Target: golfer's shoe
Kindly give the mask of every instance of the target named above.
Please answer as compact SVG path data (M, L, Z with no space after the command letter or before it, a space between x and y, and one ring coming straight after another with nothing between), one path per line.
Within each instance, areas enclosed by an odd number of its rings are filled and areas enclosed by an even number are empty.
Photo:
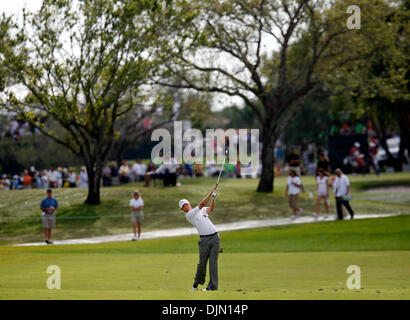
M137 239L138 238L134 237L133 236L132 241L137 241Z
M329 215L327 214L325 214L323 218L323 220L326 220L327 219Z
M197 288L193 287L192 286L191 291L198 291L198 288L196 287Z
M317 214L319 213L314 213L313 216L314 220L318 220L319 215Z
M301 216L303 210L304 209L300 208L297 214L297 217Z
M297 216L294 214L289 218L292 220L296 219Z

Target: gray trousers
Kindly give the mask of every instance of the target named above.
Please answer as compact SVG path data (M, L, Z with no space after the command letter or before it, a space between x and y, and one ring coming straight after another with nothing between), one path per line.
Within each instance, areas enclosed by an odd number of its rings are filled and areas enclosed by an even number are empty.
M209 266L210 280L207 287L208 290L218 290L218 266L217 262L219 254L220 246L220 239L218 234L210 237L201 237L198 242L199 246L199 262L197 266L197 270L194 282L197 286L199 284L203 285L205 282L207 263L209 259Z

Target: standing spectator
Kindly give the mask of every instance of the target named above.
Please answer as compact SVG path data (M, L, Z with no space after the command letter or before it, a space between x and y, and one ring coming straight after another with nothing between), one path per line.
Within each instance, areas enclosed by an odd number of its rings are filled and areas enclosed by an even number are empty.
M135 179L135 181L141 181L140 178L141 166L137 159L136 161L132 167L132 171Z
M129 167L127 164L126 160L123 160L123 162L119 169L119 180L120 184L124 184L129 182L130 176Z
M23 185L25 189L31 189L32 185L31 187L32 182L32 178L29 173L28 170L24 170Z
M79 176L79 184L80 188L88 188L88 177L87 172L85 167L81 167L81 170Z
M53 168L55 167L51 167L51 168L48 174L49 186L51 188L56 188L58 187L59 173Z
M63 186L63 169L60 167L59 166L57 170L58 178L57 183L57 187L60 188Z
M374 137L370 139L369 146L369 170L371 166L372 167L376 175L379 175L379 167L377 161L377 157L376 157L378 152L377 139Z
M102 171L103 176L102 178L103 182L103 186L107 187L110 186L111 186L111 170L110 168L106 163L103 168L103 173Z
M196 177L202 177L203 175L203 166L199 163L195 163L194 168L194 172Z
M135 190L133 195L133 199L130 200L131 216L131 220L133 228L134 237L132 239L133 241L140 240L141 230L141 226L144 220L143 210L144 206L144 203L138 190ZM138 239L137 236L137 227L138 229Z
M147 170L147 166L146 164L142 162L143 161L139 159L140 160L137 160L138 165L139 163L139 181L144 181Z
M365 134L366 130L366 127L359 121L361 120L356 120L355 133L356 134Z
M319 216L321 200L323 200L325 209L325 212L324 219L328 219L329 209L328 200L329 194L329 190L328 177L324 172L323 170L319 170L319 174L316 178L317 185L315 189L318 191L316 201L316 211L314 215L315 220L317 220Z
M286 189L285 196L289 201L289 205L293 212L291 219L294 219L298 217L302 214L302 208L299 208L297 204L298 200L298 196L301 191L302 187L302 183L301 180L297 174L295 170L291 169L293 170L290 170L289 175L287 179L287 185Z
M40 205L40 208L42 212L43 228L44 229L45 241L46 244L52 244L54 243L50 241L51 237L51 230L55 228L56 224L56 222L55 213L58 208L58 204L57 200L52 197L52 190L48 188L47 193L47 197L43 199Z
M350 198L351 200L350 191L350 183L348 177L345 175L343 173L340 169L336 169L335 173L337 177L335 181L335 185L336 203L338 219L343 220L342 204L345 207L349 213L351 217L352 220L354 216L354 213L349 203Z
M3 190L10 190L11 186L11 183L6 174L3 174L2 187Z
M292 170L295 171L298 176L301 174L300 167L300 156L297 154L294 146L291 146L290 150L290 154L288 155L287 160L289 166L289 170L292 171Z
M49 188L49 181L47 172L44 170L43 169L41 176L41 180L42 188L47 188L45 189Z
M41 189L42 187L41 175L39 171L36 171L35 174L36 187L37 189Z
M351 130L348 123L346 121L346 124L345 122L340 130L340 134L346 136L351 134Z
M117 167L117 163L114 161L112 161L109 166L111 171L111 185L118 185L119 183L118 171Z
M76 187L76 174L73 170L72 168L69 168L68 172L67 181L69 183L69 187L72 188Z
M350 153L351 161L353 169L353 174L355 175L359 172L361 172L364 176L365 172L365 164L364 157L360 150L360 146L361 146L359 142L355 142L349 153Z
M152 179L163 179L164 181L164 186L176 186L176 182L177 176L180 170L180 166L176 163L175 159L171 157L172 158L165 159L164 163L162 164L154 171L149 172L146 176L146 180L144 186L148 187Z

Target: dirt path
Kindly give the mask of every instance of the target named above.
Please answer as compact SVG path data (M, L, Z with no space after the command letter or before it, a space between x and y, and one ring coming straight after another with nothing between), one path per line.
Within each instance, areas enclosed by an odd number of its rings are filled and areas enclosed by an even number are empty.
M310 216L303 216L293 220L286 218L278 218L259 220L253 220L234 222L229 223L217 224L216 227L219 232L267 227L274 226L287 225L305 223L319 223L324 221L321 217L317 222ZM127 234L114 235L76 239L58 240L54 241L54 245L86 244L94 244L121 241L130 241L133 235L131 232ZM141 240L150 239L182 236L197 235L196 229L187 227L188 228L178 228L152 231L142 232L141 236ZM395 216L391 214L365 214L361 215L356 215L355 219L377 218ZM47 245L43 242L17 244L14 246L34 246ZM326 221L334 219L331 215Z

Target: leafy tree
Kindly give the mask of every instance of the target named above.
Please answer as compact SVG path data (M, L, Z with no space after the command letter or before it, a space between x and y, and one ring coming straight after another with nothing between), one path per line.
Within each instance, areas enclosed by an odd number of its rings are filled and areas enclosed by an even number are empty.
M252 108L262 130L262 172L257 192L273 192L274 144L293 117L303 106L303 102L316 87L322 84L322 72L325 71L331 75L336 71L323 67L337 55L342 58L332 64L332 68L341 67L353 60L365 57L370 54L368 49L360 45L360 50L350 50L350 42L338 43L353 32L347 28L346 21L349 16L346 12L347 7L354 1L290 0L212 0L206 1L191 1L192 10L199 12L190 30L186 30L166 51L174 51L175 58L167 63L167 70L163 73L173 79L177 77L180 81L179 88L190 88L205 92L221 93L229 96L242 98L245 104ZM357 1L370 14L375 14L371 22L376 23L379 14L372 4L373 0ZM166 81L157 81L163 85L176 86ZM333 50L329 50L330 44L339 43ZM365 22L361 28L368 28Z
M89 190L86 204L100 204L100 183L103 165L114 141L117 121L135 107L140 105L150 97L149 87L143 86L161 63L160 58L165 59L166 53L158 54L158 44L166 40L168 28L172 28L174 23L183 23L183 11L173 12L171 1L152 0L148 1L115 0L111 1L97 0L79 0L73 3L68 0L44 0L41 9L33 14L24 12L23 24L18 30L18 35L23 41L15 54L10 53L5 56L7 68L27 91L26 97L18 97L9 89L3 108L36 126L42 133L64 146L83 159L87 170L89 182ZM57 131L50 129L49 123L58 123L61 129ZM37 120L44 115L48 116L48 120L44 125Z
M375 1L379 12L383 12L383 15L379 14L378 27L366 29L362 32L355 33L348 39L346 38L342 41L350 41L352 50L356 51L363 50L363 47L371 48L372 54L368 59L354 61L337 70L336 74L325 78L334 95L342 96L345 103L342 110L348 111L355 110L360 113L370 116L373 120L378 137L390 161L394 166L396 170L400 170L403 162L405 149L410 150L410 114L408 106L410 98L409 81L409 42L410 36L409 31L410 1L392 1L388 3L383 1ZM401 139L399 158L395 160L389 151L386 141L386 130L389 125L398 126L400 131ZM335 57L330 65L339 63L341 57ZM334 44L333 49L337 51L338 44Z

